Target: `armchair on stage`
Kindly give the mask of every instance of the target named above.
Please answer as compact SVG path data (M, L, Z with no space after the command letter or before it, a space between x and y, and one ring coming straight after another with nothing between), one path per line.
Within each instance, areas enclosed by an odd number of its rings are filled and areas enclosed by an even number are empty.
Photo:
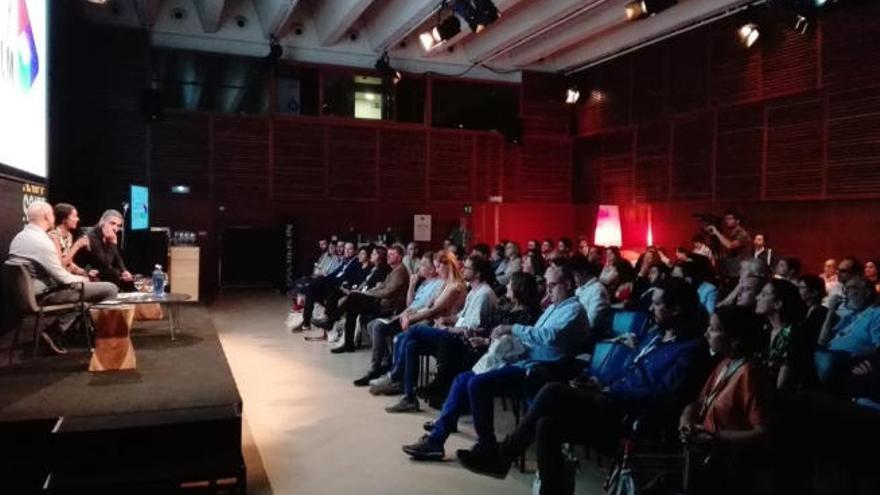
M11 364L14 350L17 345L23 323L23 318L27 316L34 316L35 320L33 333L34 347L34 354L38 353L40 338L40 326L44 316L58 316L68 313L78 313L80 317L80 324L88 324L89 319L86 311L88 307L84 299L84 284L80 282L71 284L56 286L37 297L32 278L25 264L9 260L4 263L4 280L6 299L10 304L13 318L16 323L8 355L8 363ZM79 300L74 302L51 304L45 304L41 302L45 296L63 290L70 290L77 291L79 295ZM84 331L87 347L91 348L90 328Z

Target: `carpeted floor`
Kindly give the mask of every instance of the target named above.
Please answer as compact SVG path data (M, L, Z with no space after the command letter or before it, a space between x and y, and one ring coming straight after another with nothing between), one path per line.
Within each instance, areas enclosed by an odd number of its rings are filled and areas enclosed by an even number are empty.
M529 457L529 474L522 474L515 470L503 481L469 473L455 461L455 449L472 446L475 436L468 417L460 424L461 433L452 436L446 446L446 462L424 463L412 461L399 450L402 444L413 442L423 433L421 426L424 421L434 418L437 412L423 405L423 412L391 416L382 409L395 401L394 397L373 397L365 389L352 387L351 381L367 369L370 354L365 350L350 354L330 355L328 344L304 341L303 335L288 335L282 326L290 304L285 298L270 292L232 292L224 295L209 309L244 401L245 457L249 472L249 494L295 495L324 493L369 495L422 494L530 494L535 458ZM603 473L591 459L581 461L577 494L600 494ZM512 427L512 413L496 410L496 429L501 436Z

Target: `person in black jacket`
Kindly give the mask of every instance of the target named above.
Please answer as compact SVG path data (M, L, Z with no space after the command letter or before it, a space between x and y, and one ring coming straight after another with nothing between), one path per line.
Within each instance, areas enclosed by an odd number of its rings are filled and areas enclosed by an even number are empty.
M293 330L305 330L310 328L315 303L319 302L329 312L335 311L339 299L344 295L341 288L356 285L363 279L362 266L357 258L355 245L350 242L345 243L342 263L337 269L323 277L316 279L306 293L305 304L302 323Z
M76 255L76 264L89 270L97 270L97 280L113 283L123 291L134 291L133 276L127 269L117 246L118 241L117 234L124 225L123 215L119 211L110 209L104 212L96 226L87 234L88 242L87 249L81 249Z

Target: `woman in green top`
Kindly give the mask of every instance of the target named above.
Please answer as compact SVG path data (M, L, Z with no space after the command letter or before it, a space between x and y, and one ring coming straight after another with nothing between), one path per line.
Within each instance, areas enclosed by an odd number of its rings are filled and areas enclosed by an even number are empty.
M756 313L766 318L770 332L768 346L763 356L764 363L770 372L777 389L788 389L796 387L802 379L802 370L797 370L797 363L803 362L794 355L803 352L807 346L800 345L800 324L806 313L806 307L799 295L798 289L790 282L780 279L773 279L766 283L757 297Z

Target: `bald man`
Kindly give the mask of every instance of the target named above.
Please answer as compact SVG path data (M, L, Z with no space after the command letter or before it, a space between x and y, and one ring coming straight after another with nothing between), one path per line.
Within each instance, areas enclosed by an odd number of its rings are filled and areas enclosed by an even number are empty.
M42 304L50 303L55 304L80 301L79 291L74 289L53 290L62 285L84 283L84 301L95 302L116 297L118 290L114 284L103 282L91 282L86 278L71 273L62 266L61 260L48 232L54 225L54 213L52 207L47 203L39 201L31 204L27 210L28 223L21 232L17 234L10 245L9 254L10 260L24 263L31 274L37 298ZM52 351L58 354L65 354L66 350L62 347L61 340L63 334L77 318L74 312L59 317L40 334L42 339Z

